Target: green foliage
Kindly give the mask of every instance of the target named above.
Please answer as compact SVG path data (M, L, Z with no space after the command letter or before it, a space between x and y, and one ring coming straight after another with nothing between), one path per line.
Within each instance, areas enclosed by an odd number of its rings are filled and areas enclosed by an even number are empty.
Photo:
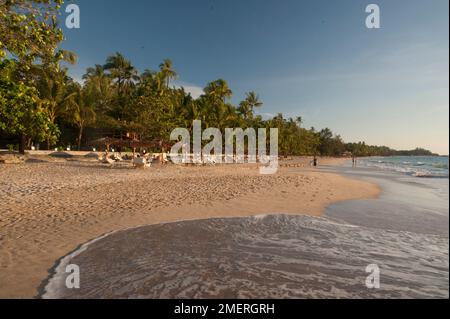
M55 142L60 133L56 123L65 90L65 72L60 70L60 61L64 60L72 63L76 60L73 53L58 49L58 45L63 39L63 32L58 26L58 21L57 17L64 0L0 0L0 129L4 133L21 136L21 151L24 150L25 139L32 139L39 142L45 140L50 144Z
M7 144L6 146L9 152L13 152L18 150L19 148L18 144Z
M10 60L5 60L0 63L0 132L11 135L24 135L40 142L49 139L55 141L59 134L58 128L51 122L46 110L47 104L39 98L37 90L33 87L28 86L21 82L18 83L11 80L11 75L15 66L14 62Z
M57 17L60 7L63 3L63 0L0 0L0 58L4 58L9 54L19 60L21 66L27 70L37 58L43 61L48 61L52 59L64 59L67 53L58 50L58 43L63 40L63 32L58 26Z
M413 150L403 150L397 151L385 146L374 146L366 145L363 141L358 143L349 143L345 146L347 151L351 153L356 157L377 156L434 156L438 155L433 153L427 150L421 148L417 148Z

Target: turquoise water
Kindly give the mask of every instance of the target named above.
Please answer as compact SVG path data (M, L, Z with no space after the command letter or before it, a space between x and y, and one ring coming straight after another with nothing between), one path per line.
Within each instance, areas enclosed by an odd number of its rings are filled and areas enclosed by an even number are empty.
M359 160L359 165L370 167L375 167L381 169L394 171L417 177L444 178L449 178L449 160L448 156L396 156L394 157L373 157Z

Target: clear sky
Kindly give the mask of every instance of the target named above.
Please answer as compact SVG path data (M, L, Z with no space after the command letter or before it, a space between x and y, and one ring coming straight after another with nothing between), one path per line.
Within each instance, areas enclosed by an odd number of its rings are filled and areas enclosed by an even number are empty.
M207 82L220 78L227 80L234 93L233 102L238 103L247 91L255 90L265 104L259 113L266 117L282 112L287 116L302 116L307 127L330 128L349 142L363 140L370 144L385 145L398 149L427 148L442 154L449 154L449 0L281 0L122 0L75 0L81 10L81 29L64 30L67 39L62 46L73 51L79 56L77 65L70 68L70 74L79 80L87 67L97 64L103 64L107 56L117 51L123 53L142 72L145 68L156 69L163 58L171 58L180 77L178 83L197 95ZM377 3L381 10L381 29L367 29L365 7L371 3Z

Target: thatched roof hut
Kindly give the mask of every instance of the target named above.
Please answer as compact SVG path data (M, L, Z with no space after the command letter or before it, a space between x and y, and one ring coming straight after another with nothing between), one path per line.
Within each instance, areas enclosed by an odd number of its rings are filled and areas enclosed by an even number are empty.
M173 143L168 142L163 140L157 139L151 141L131 139L120 139L116 138L104 137L90 142L87 144L94 146L105 146L108 151L111 146L122 147L127 147L133 149L133 155L137 148L155 148L160 149L164 152L172 147Z
M110 147L110 146L115 145L120 145L118 144L122 141L121 139L106 137L98 139L89 142L88 144L92 146L105 146L108 151Z

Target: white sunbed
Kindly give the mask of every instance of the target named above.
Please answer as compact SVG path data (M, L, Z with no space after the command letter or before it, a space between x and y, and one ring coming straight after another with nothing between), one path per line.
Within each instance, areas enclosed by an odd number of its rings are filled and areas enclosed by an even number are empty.
M135 166L137 168L147 168L151 166L151 162L147 162L145 158L144 158L138 157L140 158L135 158L132 160L133 166Z

